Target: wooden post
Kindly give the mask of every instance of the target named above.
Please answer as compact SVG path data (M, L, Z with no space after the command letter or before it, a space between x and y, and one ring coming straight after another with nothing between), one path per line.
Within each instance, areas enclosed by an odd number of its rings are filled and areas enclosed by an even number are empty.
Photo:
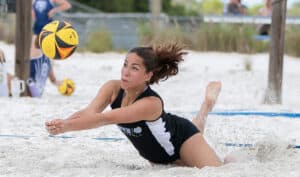
M270 50L269 63L268 86L266 93L265 100L265 104L281 104L282 99L281 95L282 91L283 67L284 45L285 35L286 8L287 4L287 0L273 0L272 7L272 12L271 35Z
M160 24L160 20L159 16L160 18L161 8L161 0L150 0L151 8L152 19L151 19L154 30L154 32L157 32L158 28L159 30Z
M15 57L15 74L18 78L26 81L29 77L29 73L30 65L29 66L31 41L32 36L31 31L31 10L32 2L28 0L16 0L16 27L15 44L16 48ZM24 96L28 96L28 91L26 88L26 91L21 95Z

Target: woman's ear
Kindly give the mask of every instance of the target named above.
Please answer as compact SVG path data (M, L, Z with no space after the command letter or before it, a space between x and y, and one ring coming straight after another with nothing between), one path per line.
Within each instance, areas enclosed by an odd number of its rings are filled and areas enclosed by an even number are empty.
M149 82L153 75L153 74L152 70L151 72L146 73L146 78L144 79L148 82Z

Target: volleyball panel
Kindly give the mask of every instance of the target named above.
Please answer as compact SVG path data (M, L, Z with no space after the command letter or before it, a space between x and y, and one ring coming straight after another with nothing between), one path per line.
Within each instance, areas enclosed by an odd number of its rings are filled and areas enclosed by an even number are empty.
M76 31L71 27L66 27L68 28L63 28L60 30L56 32L56 38L60 39L56 41L60 41L58 42L57 42L59 47L69 47L71 44L71 46L78 45L78 35Z
M40 40L39 38L40 43L40 47L44 54L49 58L55 58L56 54L56 48L55 35L54 33L42 31L40 35Z
M59 25L60 23L61 25L61 22L56 20L54 21L53 21L45 25L42 30L44 31L55 32L56 32Z

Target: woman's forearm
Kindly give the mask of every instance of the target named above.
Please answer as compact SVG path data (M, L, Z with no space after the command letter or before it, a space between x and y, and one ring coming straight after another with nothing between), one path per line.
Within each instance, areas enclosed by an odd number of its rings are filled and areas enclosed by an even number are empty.
M101 113L96 113L82 112L78 112L71 116L67 119L65 121L65 130L68 131L74 131L90 129L99 127L107 124L101 118Z
M96 128L103 125L107 124L101 117L102 114L100 113L91 112L82 110L70 116L69 118L65 119L56 119L46 122L45 123L46 128L49 133L53 135L55 135L72 131L84 130L89 129Z

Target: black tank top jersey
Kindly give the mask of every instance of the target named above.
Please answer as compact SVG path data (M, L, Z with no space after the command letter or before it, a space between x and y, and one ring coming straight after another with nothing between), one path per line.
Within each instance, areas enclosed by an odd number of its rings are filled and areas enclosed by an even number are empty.
M154 163L164 163L164 164L173 162L178 159L180 159L179 151L182 144L190 137L199 132L198 130L189 120L167 113L163 110L159 118L153 121L146 121L144 120L136 122L130 123L118 124L119 129L124 133L138 151L142 157ZM138 96L135 101L136 101L145 97L153 96L157 97L163 102L159 95L155 92L148 86L143 93ZM114 102L110 105L112 109L120 108L124 94L124 90L121 88Z

